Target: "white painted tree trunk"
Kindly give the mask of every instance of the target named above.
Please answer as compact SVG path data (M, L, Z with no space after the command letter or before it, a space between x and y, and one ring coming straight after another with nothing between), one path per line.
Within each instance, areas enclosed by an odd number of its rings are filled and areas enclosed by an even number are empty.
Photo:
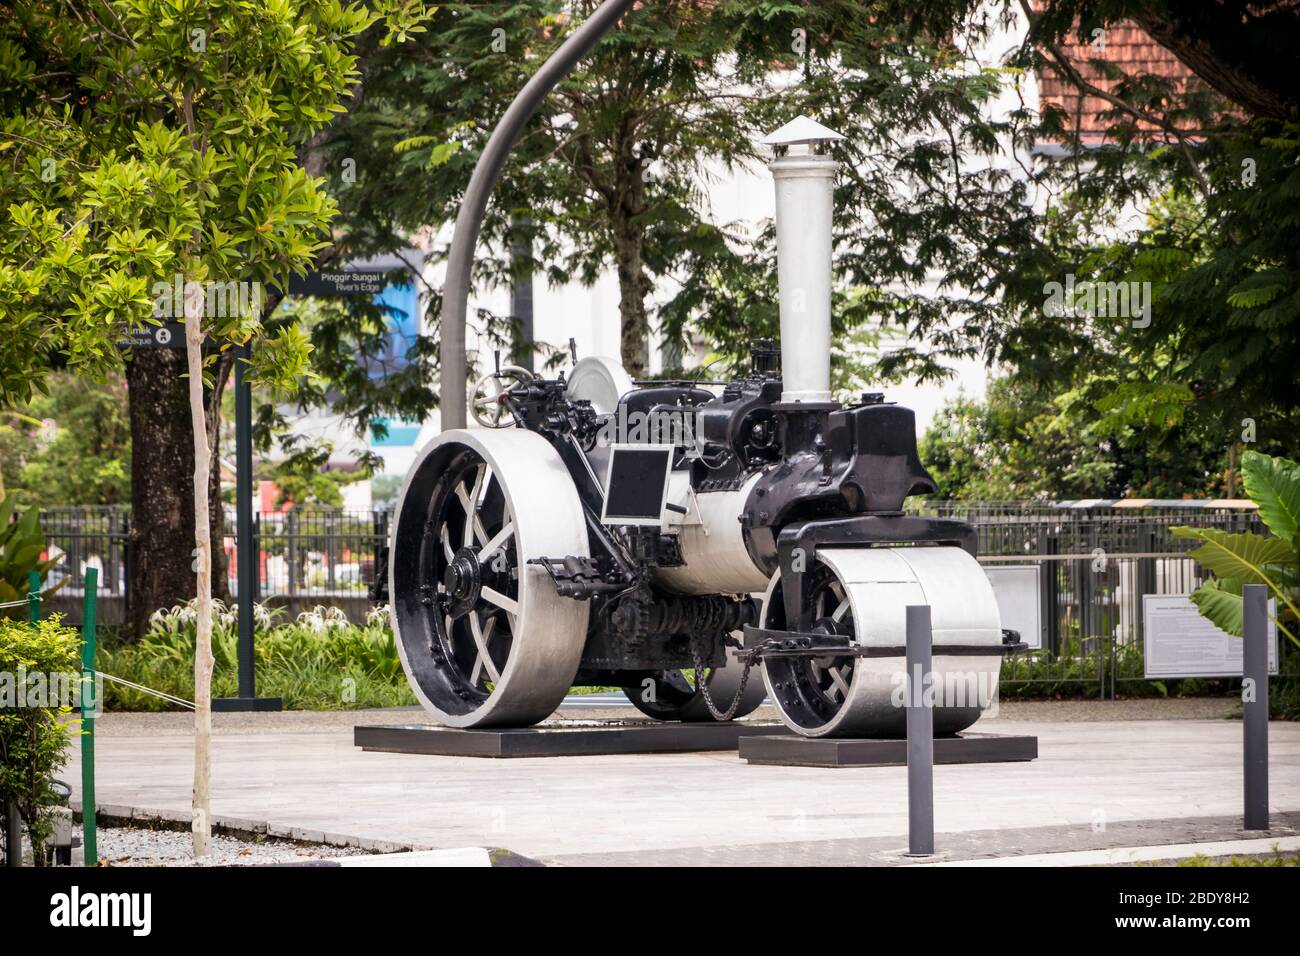
M214 663L212 648L211 544L208 495L210 463L203 390L202 360L204 297L201 285L187 282L185 290L185 325L189 399L194 446L195 564L197 583L197 611L194 671L195 697L195 742L192 802L192 836L194 857L199 858L207 853L211 830L209 793L211 722L211 681Z

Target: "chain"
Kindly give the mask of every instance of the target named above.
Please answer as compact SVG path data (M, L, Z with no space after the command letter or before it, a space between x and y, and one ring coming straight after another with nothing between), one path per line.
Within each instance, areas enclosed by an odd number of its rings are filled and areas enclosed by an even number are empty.
M738 689L732 702L725 712L720 710L714 702L708 688L708 682L704 675L705 668L699 649L698 639L692 635L690 643L695 676L696 687L702 695L710 714L718 721L728 721L732 719L738 708L745 692L752 666L752 660L745 663Z

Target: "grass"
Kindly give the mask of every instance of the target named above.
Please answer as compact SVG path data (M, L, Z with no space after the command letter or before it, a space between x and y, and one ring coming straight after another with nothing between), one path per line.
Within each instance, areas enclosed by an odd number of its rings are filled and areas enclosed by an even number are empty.
M280 697L287 709L328 710L401 706L416 703L403 672L391 631L375 615L367 625L351 625L339 614L323 609L305 613L292 622L283 623L261 608L255 637L254 654L259 695ZM99 652L98 666L101 671L188 700L194 699L193 668L195 637L192 609L182 606L154 616L151 629L137 644L113 643ZM233 612L221 605L214 615L213 649L215 661L212 690L214 698L237 694L237 641ZM159 711L177 706L147 693L105 681L105 709Z
M1239 855L1223 857L1194 856L1178 861L1178 867L1300 867L1300 853L1275 851L1270 855Z
M386 612L372 613L366 625L353 625L337 610L318 608L290 621L281 620L280 612L258 607L254 649L258 694L281 698L286 710L338 710L413 705L417 703L404 674ZM195 636L193 607L185 604L154 615L149 632L138 642L127 642L122 634L110 634L99 651L98 668L104 672L191 702L194 696L193 667ZM237 696L237 635L233 609L215 601L213 648L215 663L212 687L213 697ZM105 709L112 711L156 711L181 709L177 705L149 693L104 681ZM570 692L584 694L619 690L613 687L577 687Z

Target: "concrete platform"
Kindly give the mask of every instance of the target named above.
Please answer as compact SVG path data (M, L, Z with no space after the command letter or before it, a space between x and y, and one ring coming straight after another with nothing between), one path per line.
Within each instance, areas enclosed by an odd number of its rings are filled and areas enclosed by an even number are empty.
M831 767L866 767L907 766L907 741L897 739L863 739L807 738L786 734L740 739L739 756L751 764L777 766ZM1038 738L1033 736L968 732L954 737L934 738L933 750L935 764L959 764L1028 761L1038 758Z
M355 726L353 743L364 751L442 756L510 758L735 751L743 739L788 733L783 724L721 723L641 723L625 722L608 725L557 726L491 730L462 730L420 724Z
M350 837L372 846L417 849L500 847L543 862L582 865L904 865L907 840L906 768L900 767L825 768L748 765L732 752L500 759L367 753L354 746L353 725L385 722L383 714L221 714L212 746L212 812L215 817L259 821L271 832L297 833L301 839ZM1220 719L1114 719L1134 712L1127 702L1003 705L999 718L982 718L973 731L1038 736L1041 757L1030 762L940 765L934 773L937 859L966 859L1294 835L1300 827L1300 723L1270 723L1270 783L1274 830L1268 834L1242 834L1241 721ZM128 808L155 808L188 822L193 775L193 715L182 713L139 715L109 714L96 721L98 803ZM1185 702L1141 701L1143 714L1186 714ZM79 796L79 748L74 745L61 775ZM415 711L394 711L389 723L412 723Z

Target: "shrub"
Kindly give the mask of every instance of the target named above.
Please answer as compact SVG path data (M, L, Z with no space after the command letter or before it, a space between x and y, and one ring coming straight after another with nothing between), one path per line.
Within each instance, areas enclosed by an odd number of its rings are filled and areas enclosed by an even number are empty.
M6 603L26 599L28 593L30 572L37 571L42 578L57 563L57 559L41 559L46 549L46 542L40 526L38 508L32 507L20 514L16 514L17 499L16 492L0 498L0 602ZM19 609L21 614L26 614L26 609ZM51 588L46 595L57 588Z
M71 712L72 693L80 683L80 638L75 630L61 625L57 615L35 624L0 619L0 807L10 800L16 804L29 833L36 865L45 863L45 843L53 831L52 811L57 801L53 787L53 775L65 762L70 728L77 726L65 720ZM57 691L61 684L68 696ZM17 852L17 848L7 847L9 853Z
M340 709L407 705L415 702L404 675L385 610L370 614L365 625L352 625L340 609L320 607L304 612L291 622L280 623L282 612L255 606L254 654L259 694L280 697L288 709ZM194 613L189 605L180 605L153 615L149 632L136 644L100 650L100 670L187 700L193 698ZM213 680L213 696L233 696L237 691L237 635L234 609L215 601L213 647L216 662ZM117 710L161 710L174 706L145 692L109 683L106 692L106 707Z

